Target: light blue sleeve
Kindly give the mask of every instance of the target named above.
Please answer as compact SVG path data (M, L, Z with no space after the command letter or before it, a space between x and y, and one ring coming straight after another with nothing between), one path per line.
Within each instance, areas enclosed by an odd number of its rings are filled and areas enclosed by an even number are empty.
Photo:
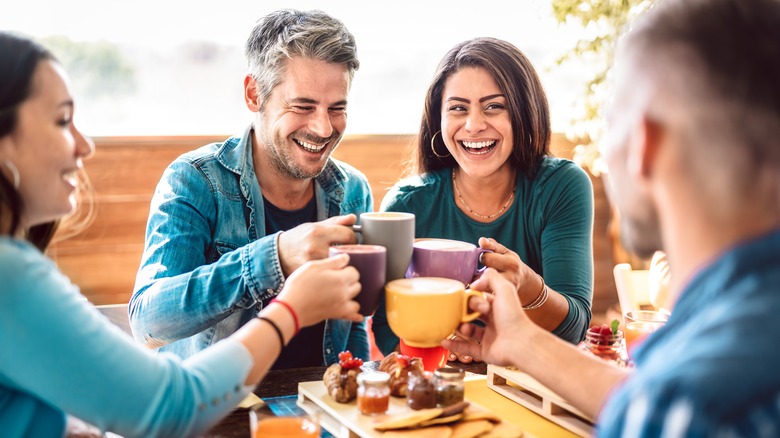
M243 383L252 365L250 354L240 343L227 339L183 362L173 355L155 353L142 347L100 315L50 261L29 245L4 245L0 241L0 278L3 288L0 298L0 340L3 346L0 356L0 400L12 395L14 405L40 401L41 409L54 407L84 420L104 430L128 436L190 436L209 427L232 410L251 391ZM2 421L14 423L27 421L31 418L6 418ZM0 430L11 430L14 424L0 424ZM38 417L36 412L27 409L28 416Z
M151 347L157 347L192 336L216 324L236 311L252 307L271 291L277 291L284 279L279 259L276 235L266 236L239 248L223 248L224 253L217 261L207 260L207 249L215 246L212 237L218 213L213 197L203 195L211 193L209 182L204 175L187 161L177 159L165 172L154 194L147 226L145 248L129 308L132 329L137 340Z

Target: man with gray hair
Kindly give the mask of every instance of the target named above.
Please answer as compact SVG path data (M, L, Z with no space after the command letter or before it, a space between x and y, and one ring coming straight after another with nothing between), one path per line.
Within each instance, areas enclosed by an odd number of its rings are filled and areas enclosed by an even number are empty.
M255 118L243 135L231 137L221 143L210 144L177 158L165 171L153 197L146 233L145 247L129 310L134 337L146 345L186 357L230 335L253 317L263 306L284 306L297 326L297 312L307 303L290 303L274 300L286 277L308 260L326 258L330 245L357 242L351 227L360 213L373 210L373 198L365 175L352 167L330 157L342 138L346 127L347 95L359 64L354 37L340 21L320 11L279 10L259 19L246 44L248 72L244 80L244 101ZM365 322L330 320L314 326L303 327L281 354L274 369L337 363L340 351L350 350L354 356L369 360L369 350Z
M500 365L515 365L597 420L596 435L622 437L780 436L780 316L780 101L780 0L661 0L635 24L623 41L615 62L615 95L607 113L608 134L602 145L615 200L620 211L626 245L643 257L664 249L673 273L669 290L675 304L668 322L631 351L634 369L619 368L566 344L533 324L521 309L514 287L490 269L471 287L495 292L486 300L471 300L470 307L485 314L486 330L460 329L482 343L444 342L444 347Z

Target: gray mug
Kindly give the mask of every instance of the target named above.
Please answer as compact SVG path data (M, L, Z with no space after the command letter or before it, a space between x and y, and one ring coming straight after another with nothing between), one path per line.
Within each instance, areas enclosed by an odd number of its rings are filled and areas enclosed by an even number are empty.
M353 230L359 234L359 243L384 246L387 252L387 258L386 281L404 278L412 257L415 234L415 215L411 213L399 212L370 212L360 214L358 224L353 226Z

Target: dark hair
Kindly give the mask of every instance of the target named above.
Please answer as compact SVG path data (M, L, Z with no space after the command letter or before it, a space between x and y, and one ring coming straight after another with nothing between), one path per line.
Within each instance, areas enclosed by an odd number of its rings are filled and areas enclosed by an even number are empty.
M532 180L535 175L542 158L549 153L549 144L551 136L550 117L546 95L536 72L531 63L520 50L508 42L493 38L477 38L460 43L450 50L440 62L426 95L420 130L416 139L417 149L410 165L413 172L422 173L444 168L454 168L457 164L451 155L441 159L433 153L431 143L433 136L441 130L441 111L444 86L448 78L464 67L476 67L484 69L491 75L506 98L513 132L514 150L509 159L512 165ZM435 145L441 155L446 148L438 135Z
M717 159L743 176L744 184L749 185L754 181L757 169L770 167L780 172L780 147L776 146L780 133L780 88L777 83L780 76L780 0L667 0L657 4L635 24L626 37L623 50L629 50L639 69L648 74L678 100L675 105L685 105L690 124L688 143L697 142L708 158ZM700 158L691 162L691 166L700 166L702 173L713 173L712 165Z
M344 64L347 68L350 82L359 66L356 44L354 37L341 21L319 10L303 11L292 9L281 9L265 16L258 20L245 45L245 53L248 63L249 72L259 84L261 102L265 103L274 87L280 83L285 73L284 69L286 60L295 56L301 56L331 63Z
M54 56L45 48L39 44L27 38L6 32L0 32L0 138L11 135L16 128L18 112L20 105L29 98L33 91L32 86L32 80L34 72L39 63L44 60L55 60ZM19 225L23 204L22 199L12 183L0 171L0 224L8 224L8 233L14 236L19 230ZM27 239L40 249L44 250L51 240L57 227L57 221L34 226L26 231Z

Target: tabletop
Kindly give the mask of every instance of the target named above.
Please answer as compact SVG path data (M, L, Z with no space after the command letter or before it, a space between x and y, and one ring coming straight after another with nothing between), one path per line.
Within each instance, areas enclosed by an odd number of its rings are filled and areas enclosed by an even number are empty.
M262 399L284 396L298 395L298 383L303 382L321 380L327 367L321 366L270 371L258 385L253 392ZM249 421L249 414L247 409L237 408L205 434L202 438L250 438ZM450 361L449 366L457 367L476 374L487 374L487 365L483 362L478 363L464 364Z

